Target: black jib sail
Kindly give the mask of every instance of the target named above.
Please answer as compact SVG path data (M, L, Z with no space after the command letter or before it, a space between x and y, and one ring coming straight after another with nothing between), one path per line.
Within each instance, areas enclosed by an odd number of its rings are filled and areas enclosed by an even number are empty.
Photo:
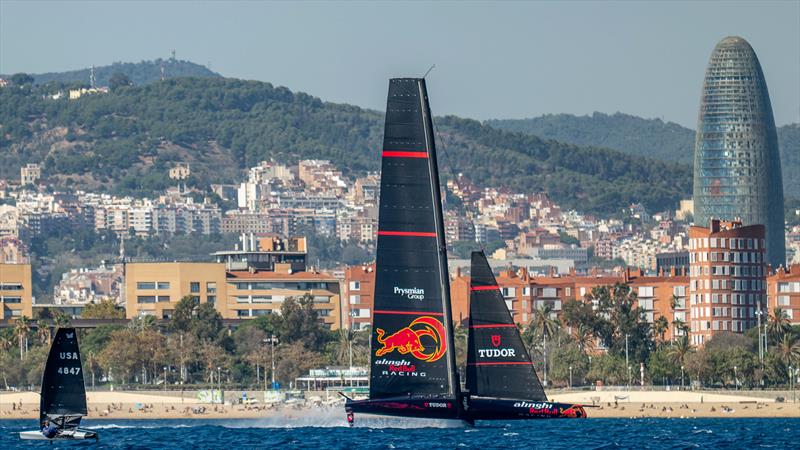
M531 359L523 343L518 330L506 305L491 268L483 252L473 252L471 256L470 302L467 372L466 377L466 386L471 396L540 401L546 400L546 396L533 367Z
M66 429L76 428L79 424L82 416L87 415L87 404L77 334L74 328L59 328L50 349L43 376L40 406L40 423L47 419L55 423L59 428Z
M389 86L382 159L378 240L377 245L373 327L371 343L370 399L383 399L402 396L417 396L457 398L459 387L455 372L449 293L449 285L436 154L425 79L391 79Z

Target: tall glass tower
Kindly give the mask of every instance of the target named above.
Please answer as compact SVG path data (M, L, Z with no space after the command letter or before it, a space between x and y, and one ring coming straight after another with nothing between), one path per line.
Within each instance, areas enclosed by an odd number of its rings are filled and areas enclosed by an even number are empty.
M758 58L749 43L740 37L726 37L718 43L711 55L706 72L700 106L695 148L693 193L696 225L707 227L710 219L739 220L745 225L762 224L766 229L766 262L774 267L785 263L784 202L778 140L768 90Z

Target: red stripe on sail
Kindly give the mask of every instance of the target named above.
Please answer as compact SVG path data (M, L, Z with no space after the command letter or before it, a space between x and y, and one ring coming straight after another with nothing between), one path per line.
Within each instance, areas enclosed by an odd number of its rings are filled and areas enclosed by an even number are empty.
M468 365L475 366L500 365L530 365L533 363L529 362L478 362L474 363L471 363Z
M402 236L425 237L436 237L436 232L418 232L396 231L378 231L379 236Z
M413 311L404 311L382 310L374 310L373 313L376 314L404 315L418 315L443 316L443 313L435 312Z
M478 286L470 287L471 291L484 291L495 290L499 289L499 285L492 285L488 286Z
M381 153L383 157L390 157L413 158L428 158L428 152L404 151L397 151L385 150Z
M517 326L514 324L485 324L483 325L473 325L469 327L471 328L514 328Z

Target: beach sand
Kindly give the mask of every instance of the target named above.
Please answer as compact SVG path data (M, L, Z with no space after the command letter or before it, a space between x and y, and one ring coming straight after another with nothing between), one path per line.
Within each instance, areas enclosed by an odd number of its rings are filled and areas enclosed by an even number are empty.
M644 391L586 391L551 395L551 400L568 403L595 404L599 407L587 408L589 418L625 418L648 417L670 418L783 417L800 418L800 403L793 403L791 398L787 399L788 403L776 403L774 399L732 394L724 394L693 391L654 392ZM303 420L321 413L335 416L338 411L345 417L340 404L327 407L255 406L235 405L215 405L199 402L193 394L187 392L182 400L179 394L159 395L152 393L122 392L88 392L87 396L89 419L271 419ZM30 392L0 393L0 419L38 419L39 394Z

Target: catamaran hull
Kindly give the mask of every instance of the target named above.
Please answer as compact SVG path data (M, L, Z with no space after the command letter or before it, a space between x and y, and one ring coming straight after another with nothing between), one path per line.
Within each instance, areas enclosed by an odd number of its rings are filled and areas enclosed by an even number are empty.
M469 420L512 420L535 419L580 418L586 418L587 414L582 405L551 402L536 402L528 400L522 400L487 398L479 398L471 397L468 402L467 407L463 414Z
M356 400L346 399L345 410L349 416L356 413L382 416L423 418L428 419L441 419L464 420L460 416L456 402L452 399L412 399L405 397L368 400Z
M41 440L50 441L71 440L98 439L97 433L92 431L78 429L76 430L67 430L63 431L54 438L47 438L38 430L24 431L19 433L21 440Z

